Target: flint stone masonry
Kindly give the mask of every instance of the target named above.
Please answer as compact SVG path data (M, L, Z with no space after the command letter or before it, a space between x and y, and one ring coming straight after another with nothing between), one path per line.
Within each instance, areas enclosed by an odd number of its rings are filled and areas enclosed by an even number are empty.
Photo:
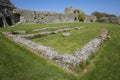
M8 0L0 0L0 27L5 27L10 26L15 24L14 14L13 14L12 10L15 8L13 4Z
M77 15L73 14L66 14L62 13L48 12L39 12L35 11L21 10L20 15L21 13L20 22L22 24L44 24L59 23L64 23L71 22L75 22L75 17L77 17Z
M78 14L83 13L83 10L81 9L73 9L71 5L70 7L66 7L65 10L66 15L67 14L72 14L70 13L74 14Z
M54 49L50 47L42 46L44 45L38 44L37 43L30 41L32 40L29 40L21 35L15 35L10 33L12 32L4 32L3 35L5 35L14 41L18 43L22 44L28 48L34 51L38 54L43 56L48 59L55 62L59 65L67 69L70 69L71 65L74 66L76 66L80 64L80 62L85 61L87 60L89 56L97 50L104 39L106 39L108 34L108 30L106 29L101 29L103 32L101 35L93 39L86 44L79 50L76 51L72 54L65 54L63 55L59 52L58 52Z
M15 12L18 13L21 15L20 18L20 24L44 24L59 23L67 23L70 22L68 23L73 22L79 22L78 19L78 14L74 13L68 13L70 14L65 13L61 13L51 12L43 12L37 11L23 10L19 9L21 10L15 10L19 12ZM91 19L94 23L96 21L96 17L91 15L92 16L85 15L86 19L85 17L85 22L91 22Z
M23 10L15 7L10 1L11 0L0 0L0 27L5 27L14 25L23 24L44 24L59 23L78 22L78 15L79 13L83 13L84 12L80 9L67 8L65 9L65 13L48 12L44 11L40 12L42 11L37 11ZM89 17L90 16L86 15L85 22L90 22L91 19L94 22L96 19L95 15L93 18L93 16Z

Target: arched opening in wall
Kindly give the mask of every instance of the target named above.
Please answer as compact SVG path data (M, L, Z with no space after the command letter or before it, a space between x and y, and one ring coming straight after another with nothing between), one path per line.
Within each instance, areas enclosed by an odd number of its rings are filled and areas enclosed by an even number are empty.
M90 22L93 22L92 18L91 20L90 18Z
M10 18L11 17L6 17L6 21L9 26L12 26L12 22Z
M1 19L0 17L0 27L3 27L4 26L3 21L2 17Z
M37 16L35 14L34 19L37 19Z
M41 19L44 19L42 16Z
M77 13L80 13L78 9Z
M76 11L73 12L76 13Z
M22 15L18 14L14 14L14 18L15 22L16 23L20 21L20 16Z
M74 21L77 21L77 17L76 18L75 16Z

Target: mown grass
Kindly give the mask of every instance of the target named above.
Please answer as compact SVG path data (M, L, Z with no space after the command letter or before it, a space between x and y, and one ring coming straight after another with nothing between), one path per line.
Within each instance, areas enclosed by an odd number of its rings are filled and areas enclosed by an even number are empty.
M120 26L118 25L112 24L94 23L67 23L65 24L58 24L40 25L27 25L19 26L11 28L2 28L1 27L0 32L6 31L23 30L30 31L34 29L46 27L50 27L54 26L54 27L66 25L71 27L74 26L90 26L91 29L98 28L105 28L109 29L109 34L111 37L111 39L107 40L104 41L101 46L99 50L95 53L97 55L93 58L93 62L91 59L90 61L90 65L87 67L88 71L87 73L82 74L78 74L78 76L75 76L66 71L59 67L51 63L45 59L35 54L24 47L20 45L15 43L1 35L0 36L0 80L120 80L120 73L119 75L120 69Z
M70 38L65 38L61 35L64 34L62 33L51 35L49 35L45 37L32 39L32 41L42 44L46 46L52 47L53 48L60 52L60 53L65 54L70 54L74 53L74 51L78 50L84 45L92 39L99 35L100 35L100 31L97 31L94 29L87 28L89 29L76 30L65 32L64 33L69 33L71 34Z
M14 43L15 42L13 42L2 36L0 36L0 80L64 80L68 79L70 80L74 80L77 78L71 74L68 73L61 68L61 69L55 65L53 64L52 64L41 57L38 56L32 52L29 51L24 47Z
M80 78L80 80L119 80L120 78L119 74L120 70L120 61L119 63L120 59L120 34L119 36L120 32L120 26L116 25L109 24L102 26L105 27L109 29L109 34L111 37L111 39L109 40L105 40L101 46L101 48L95 53L98 55L95 60L94 63L95 63L94 65L94 69L90 72Z

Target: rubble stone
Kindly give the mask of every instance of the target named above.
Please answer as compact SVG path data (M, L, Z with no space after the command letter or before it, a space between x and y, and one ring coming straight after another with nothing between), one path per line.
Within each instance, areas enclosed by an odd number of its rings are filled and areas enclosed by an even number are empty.
M14 34L26 34L26 31L24 30L17 30L12 32Z
M71 34L69 33L63 33L63 35L62 33L63 37L68 38L70 38Z

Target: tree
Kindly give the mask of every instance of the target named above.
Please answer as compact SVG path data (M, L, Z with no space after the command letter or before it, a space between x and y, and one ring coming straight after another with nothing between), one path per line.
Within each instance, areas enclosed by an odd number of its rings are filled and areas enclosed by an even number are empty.
M92 15L97 17L97 19L100 19L102 17L115 17L117 16L113 14L103 13L97 12L93 12Z
M103 14L102 14L99 12L93 12L92 14L94 17L95 15L97 19L99 19L105 15Z
M83 13L79 13L78 16L78 20L83 22L85 19L85 15Z

